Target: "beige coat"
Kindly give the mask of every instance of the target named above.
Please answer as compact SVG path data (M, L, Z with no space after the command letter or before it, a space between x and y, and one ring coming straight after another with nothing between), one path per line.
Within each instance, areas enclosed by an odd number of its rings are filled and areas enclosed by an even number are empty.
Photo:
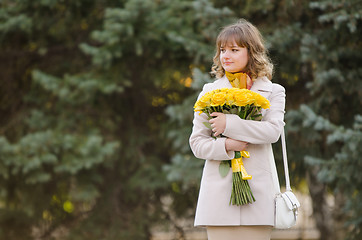
M233 158L234 152L225 150L225 138L219 138L215 139L211 137L212 131L205 127L203 123L207 121L206 114L201 114L195 113L193 123L193 129L190 138L190 145L193 152L196 157L202 159L206 159L203 171L194 225L197 226L227 226L250 225L274 225L274 195L280 191L278 183L277 187L273 182L278 182L274 159L271 144L277 141L281 133L284 126L285 89L278 84L274 84L265 77L256 79L251 89L253 91L259 93L265 97L270 101L271 105L270 109L263 110L263 121L257 121L239 119L238 115L226 114L226 128L223 135L234 139L245 141L250 143L247 150L250 152L250 158L244 160L244 165L247 171L252 177L249 184L256 200L254 203L246 205L240 206L229 205L232 185L232 171L230 170L227 176L222 178L219 173L219 165L221 160L229 160ZM209 91L216 89L233 87L225 76L212 83L206 84L199 96L200 97Z

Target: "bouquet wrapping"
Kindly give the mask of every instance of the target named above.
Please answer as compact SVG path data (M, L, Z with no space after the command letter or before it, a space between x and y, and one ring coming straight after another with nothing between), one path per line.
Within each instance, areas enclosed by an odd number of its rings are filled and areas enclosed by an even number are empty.
M261 121L262 117L261 111L270 107L270 102L263 96L247 89L231 88L223 88L208 92L204 95L194 104L194 112L205 113L210 121L211 117L210 114L214 112L220 112L226 114L237 114L241 119ZM221 161L219 167L219 172L222 177L226 176L232 167L232 190L229 204L238 205L242 205L254 202L255 200L248 182L253 177L247 173L243 163L243 158L249 158L250 156L249 151L243 151L235 153L234 159L231 160ZM205 126L211 129L211 126L209 122L204 122Z

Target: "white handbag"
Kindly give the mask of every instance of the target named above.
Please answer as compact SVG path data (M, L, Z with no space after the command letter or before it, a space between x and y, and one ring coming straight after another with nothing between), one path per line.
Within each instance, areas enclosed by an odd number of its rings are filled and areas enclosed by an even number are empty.
M286 191L283 193L279 192L275 198L275 228L280 229L286 229L296 225L297 218L298 214L298 208L301 206L298 200L291 190L290 183L288 167L287 158L284 128L281 135L282 149L285 175L286 187ZM276 185L280 183L275 182Z

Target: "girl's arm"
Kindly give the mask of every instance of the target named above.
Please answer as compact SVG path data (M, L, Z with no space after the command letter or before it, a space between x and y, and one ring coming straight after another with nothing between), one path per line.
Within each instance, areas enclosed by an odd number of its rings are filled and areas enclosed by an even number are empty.
M234 151L226 151L225 144L226 138L221 137L214 139L212 136L212 131L205 126L202 122L207 122L206 114L201 114L195 113L193 124L193 129L189 141L191 149L196 157L201 159L222 160L228 160L233 159L234 155Z
M191 135L189 141L191 149L196 157L201 159L222 160L229 160L234 158L234 151L227 151L225 145L226 138L222 137L223 138L213 138L211 129L206 127L203 122L208 122L207 115L203 113L199 115L196 111L194 114L193 127ZM205 85L204 90L200 93L199 98L205 93L206 93L205 88L208 85Z
M271 105L269 109L266 110L262 120L263 121L244 120L233 114L226 114L226 122L225 131L222 133L227 137L242 141L248 142L252 144L260 144L273 143L278 140L284 126L285 92L285 88L279 85L274 84L271 96L269 100Z

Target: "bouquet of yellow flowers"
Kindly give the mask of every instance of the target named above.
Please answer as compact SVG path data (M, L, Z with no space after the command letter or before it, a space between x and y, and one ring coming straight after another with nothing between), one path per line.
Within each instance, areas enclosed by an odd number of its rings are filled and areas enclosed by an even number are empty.
M246 89L232 88L223 88L208 92L197 101L194 106L194 112L205 113L209 119L213 118L209 115L214 112L219 112L227 114L237 114L241 119L250 120L261 120L262 117L261 110L266 109L270 107L270 102L263 96L255 92ZM230 204L237 205L243 205L248 203L252 203L255 199L253 195L247 180L251 180L252 176L247 174L243 164L242 158L249 158L250 156L248 151L243 151L235 153L234 159L220 162L219 171L222 177L225 177L229 171L231 166L233 172L232 177L233 181L232 190L230 201ZM204 122L205 126L211 129L211 126L209 122Z

